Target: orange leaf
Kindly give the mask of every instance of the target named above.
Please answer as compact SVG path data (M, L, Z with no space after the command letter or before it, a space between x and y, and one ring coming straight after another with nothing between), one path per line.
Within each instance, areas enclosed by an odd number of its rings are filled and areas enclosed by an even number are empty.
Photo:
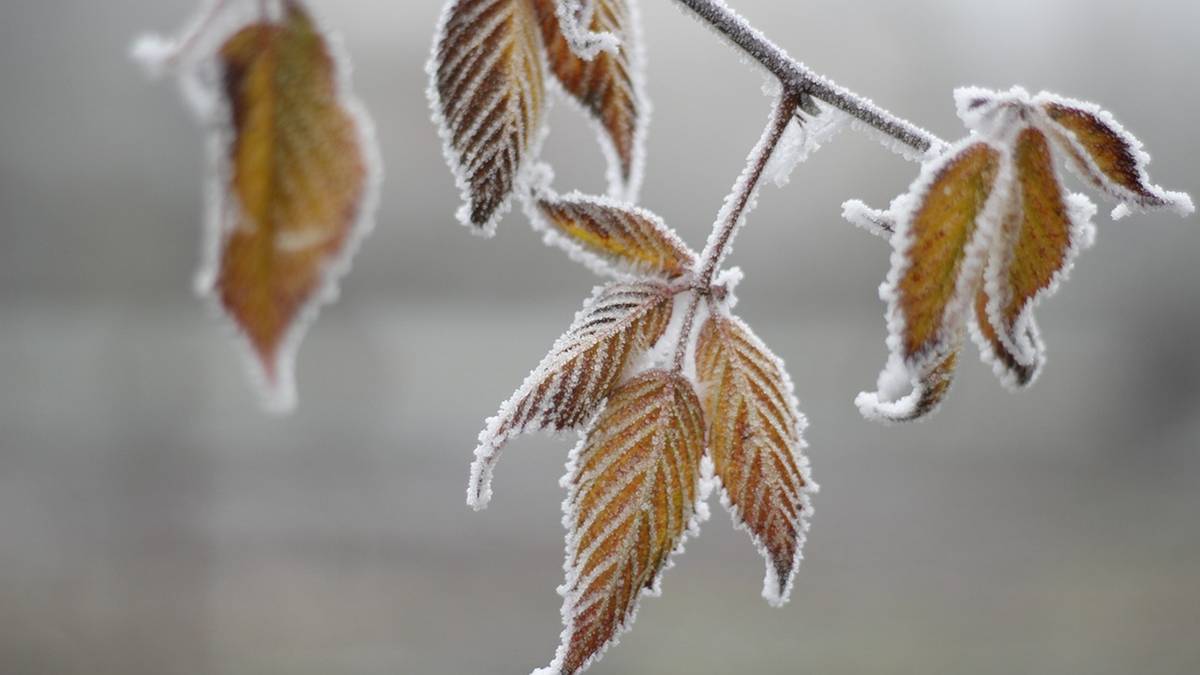
M538 227L546 231L548 241L561 245L571 253L581 255L589 265L601 272L626 272L638 275L655 275L669 279L682 275L695 265L696 255L655 215L646 210L607 199L574 194L563 197L551 196L538 199L531 218Z
M545 358L481 432L468 490L468 503L478 509L485 507L491 495L490 479L499 451L507 441L523 432L541 430L561 431L578 428L586 424L617 381L634 355L653 346L663 334L671 318L674 297L662 284L646 283L614 283L600 288L578 314L570 329L559 339Z
M344 266L336 263L349 251L349 241L366 228L364 196L370 181L363 124L339 99L341 79L346 76L307 12L296 2L289 1L281 23L257 23L244 28L223 44L218 55L223 72L224 91L232 114L232 135L227 151L228 181L220 215L219 261L213 284L220 301L248 339L262 367L275 404L285 408L292 402L292 348L299 338L305 314L309 314Z
M984 228L1002 202L992 197L1002 172L1003 154L987 142L969 139L926 166L906 197L897 201L889 215L895 222L893 266L880 295L888 301L889 361L879 378L877 392L862 392L855 401L863 415L869 418L893 421L912 421L935 410L948 392L965 325L981 276L981 264L991 233Z
M1025 387L1032 383L1041 367L1042 361L1040 348L1038 361L1033 364L1025 364L1021 362L996 331L988 317L988 297L982 287L977 294L975 305L975 320L973 335L985 362L991 364L996 375L1007 385L1013 388ZM1026 343L1041 345L1035 320L1030 316L1022 338Z
M1068 200L1056 171L1050 145L1045 134L1036 128L1026 127L1017 134L1011 155L1015 173L1014 190L1009 211L999 222L981 293L976 301L982 349L991 351L1001 369L1002 379L1011 386L1023 386L1032 382L1044 361L1044 351L1032 313L1035 303L1052 293L1066 274L1076 254L1090 235L1090 203L1082 198Z
M1123 202L1132 203L1145 208L1171 208L1183 216L1195 210L1191 200L1185 193L1169 192L1151 183L1145 168L1151 159L1142 149L1141 143L1115 121L1109 113L1092 104L1059 97L1043 92L1035 100L1057 128L1058 140L1076 171L1109 195Z
M976 221L984 209L995 183L1001 159L1001 153L984 142L973 142L950 154L932 168L932 179L923 185L920 179L911 194L915 201L913 212L903 216L893 241L901 257L888 281L894 298L891 311L902 323L900 353L908 360L915 360L927 354L940 354L948 336L947 321L951 319L961 295L960 278L964 273L977 228Z
M653 369L616 388L567 467L570 495L564 504L569 531L563 613L566 629L552 669L557 673L577 673L594 661L619 633L629 628L642 592L657 593L658 582L671 554L680 548L687 533L697 527L697 505L700 499L700 463L704 447L704 425L701 405L690 383L680 375Z
M614 52L600 50L590 59L583 59L573 51L561 28L556 10L559 0L533 0L539 20L551 70L563 88L601 128L610 165L610 183L617 194L630 199L640 178L640 156L646 118L646 107L638 79L638 51L635 18L627 0L590 0L576 8L578 18L586 21L590 12L589 32L614 35L620 42Z
M809 495L815 488L808 476L808 463L802 452L804 443L800 435L806 423L798 408L781 361L736 317L713 316L704 323L696 342L696 364L708 425L708 448L723 487L724 500L735 520L748 530L766 558L767 571L762 594L774 605L785 603L800 557L811 508Z
M500 216L507 209L517 177L540 141L545 104L542 56L537 21L530 0L451 0L445 9L429 69L432 80L430 95L447 154L465 203L457 218L491 235Z

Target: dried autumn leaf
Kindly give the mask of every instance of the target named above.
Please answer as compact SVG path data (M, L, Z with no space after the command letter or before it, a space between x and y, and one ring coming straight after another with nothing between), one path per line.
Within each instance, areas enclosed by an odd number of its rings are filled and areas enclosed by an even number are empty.
M560 11L573 12L575 21L586 21L589 33L610 36L617 41L611 50L596 48L589 50L590 59L582 57L574 51L559 21L559 0L532 0L538 17L551 71L566 92L599 126L603 134L603 148L609 160L609 183L613 194L633 200L640 180L641 148L648 111L641 90L638 59L640 48L632 5L626 0L589 0L585 3L574 2Z
M1090 204L1084 198L1070 199L1061 186L1049 141L1043 131L1027 126L1016 134L1011 155L1015 181L1008 211L998 224L982 287L976 302L977 322L985 353L990 349L1001 369L1002 380L1014 387L1027 385L1035 378L1044 360L1044 351L1032 313L1036 303L1053 292L1066 274L1079 250L1090 237Z
M544 79L539 29L531 0L450 0L443 13L429 68L432 82L430 97L448 158L465 203L457 214L460 221L490 235L501 213L507 209L516 181L540 141L545 110Z
M723 500L736 522L747 529L765 557L768 566L762 595L777 606L786 602L801 555L811 509L809 494L816 488L809 477L801 433L806 424L793 395L792 386L781 361L736 317L714 315L703 324L695 347L697 375L702 391L708 430L708 448L723 489Z
M500 450L507 441L524 432L542 430L564 431L578 428L586 424L617 381L634 355L653 346L663 334L671 318L673 296L665 286L651 282L613 283L599 288L578 314L568 331L558 340L544 359L481 432L468 488L468 503L477 509L485 508L491 496L491 474Z
M346 265L351 242L366 231L373 208L364 204L369 185L375 182L370 144L364 140L366 120L355 104L344 99L342 89L346 69L332 57L328 43L299 2L288 1L280 23L261 22L243 28L224 43L217 57L223 73L223 90L233 119L225 159L229 167L218 219L217 263L211 279L204 279L253 347L275 406L288 408L293 402L292 358L307 317L323 296L333 294L333 283Z
M698 527L698 503L700 499L700 463L704 448L703 410L690 382L678 374L655 369L644 373L615 389L582 443L572 454L567 476L570 494L564 505L568 548L563 613L566 629L551 670L568 675L586 668L632 622L641 593L657 593L659 579L672 553L680 549L686 534Z
M648 275L671 279L690 271L695 264L696 256L660 218L649 211L602 197L591 197L576 193L567 196L545 195L537 198L530 216L535 226L546 233L547 242L561 246L600 273Z
M1106 193L1122 202L1135 204L1144 208L1169 208L1184 216L1195 211L1190 196L1180 192L1170 192L1150 182L1146 169L1151 157L1142 150L1142 144L1131 134L1122 128L1109 113L1090 103L1068 99L1042 92L1034 100L1056 128L1058 140L1076 171Z
M877 392L864 392L855 400L862 413L870 418L900 421L913 419L934 410L947 391L962 332L962 323L974 298L987 236L978 236L978 222L986 209L996 209L990 198L1000 175L1003 154L987 142L970 140L928 165L894 213L897 228L893 238L893 267L880 294L888 301L889 347L893 354L881 375Z

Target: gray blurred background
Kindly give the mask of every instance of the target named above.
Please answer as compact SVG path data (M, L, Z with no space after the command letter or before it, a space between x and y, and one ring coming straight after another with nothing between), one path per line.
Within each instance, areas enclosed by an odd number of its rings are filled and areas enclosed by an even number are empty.
M313 0L355 56L357 89L373 113L389 171L378 226L343 285L343 301L324 312L299 354L300 411L285 420L261 414L229 334L189 292L201 240L203 137L169 85L151 86L125 58L128 40L141 29L172 30L192 12L192 0L0 2L0 673L104 675L524 673L550 659L558 637L562 551L559 478L570 442L527 437L504 456L491 509L475 515L463 503L467 469L478 430L565 327L594 280L510 215L492 242L472 237L451 219L458 199L428 118L423 67L440 1ZM1052 361L1033 390L1013 397L972 356L943 412L924 424L889 429L860 420L851 399L873 383L885 356L878 286L887 269L888 247L837 217L847 197L883 206L915 176L915 167L850 131L798 169L786 190L767 188L731 260L746 270L739 311L788 363L809 420L810 455L822 493L791 605L774 611L759 598L763 562L719 507L624 639L594 673L969 673L1192 674L1200 664L1200 221L1155 214L1112 223L1101 208L1098 242L1039 315ZM1047 89L1104 103L1155 153L1154 179L1200 198L1197 70L1200 3L1189 0L844 1L736 0L735 5L806 63L948 138L962 134L950 93L959 84ZM654 114L644 201L698 247L769 111L759 75L667 0L643 0ZM602 162L588 126L560 104L548 146L563 188L602 189Z

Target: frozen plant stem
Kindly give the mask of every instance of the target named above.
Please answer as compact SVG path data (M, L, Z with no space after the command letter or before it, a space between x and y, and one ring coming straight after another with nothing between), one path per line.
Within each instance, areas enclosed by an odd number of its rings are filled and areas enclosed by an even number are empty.
M682 370L688 343L701 300L712 295L712 283L716 272L735 235L746 212L751 205L765 169L795 113L802 94L786 87L779 99L760 140L751 153L747 166L738 179L724 206L702 255L700 270L692 287L691 295L674 355L674 370L678 372Z
M755 29L721 0L675 0L760 64L781 82L784 88L807 94L832 106L921 153L929 153L946 145L945 141L906 120L898 117L812 71L792 58L783 50Z

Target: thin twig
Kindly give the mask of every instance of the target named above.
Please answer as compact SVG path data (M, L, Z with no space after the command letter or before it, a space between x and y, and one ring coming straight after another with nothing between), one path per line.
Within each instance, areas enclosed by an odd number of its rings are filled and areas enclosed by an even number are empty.
M892 138L922 153L940 149L946 145L945 141L906 120L895 115L810 70L751 26L721 0L675 0L713 28L780 80L784 87L805 93L843 111Z
M781 96L759 141L748 159L748 163L728 196L701 257L700 270L697 275L674 355L674 368L677 372L682 370L689 340L701 300L712 293L712 282L718 268L737 232L739 225L753 201L763 174L787 127L792 120L803 93L788 88Z

